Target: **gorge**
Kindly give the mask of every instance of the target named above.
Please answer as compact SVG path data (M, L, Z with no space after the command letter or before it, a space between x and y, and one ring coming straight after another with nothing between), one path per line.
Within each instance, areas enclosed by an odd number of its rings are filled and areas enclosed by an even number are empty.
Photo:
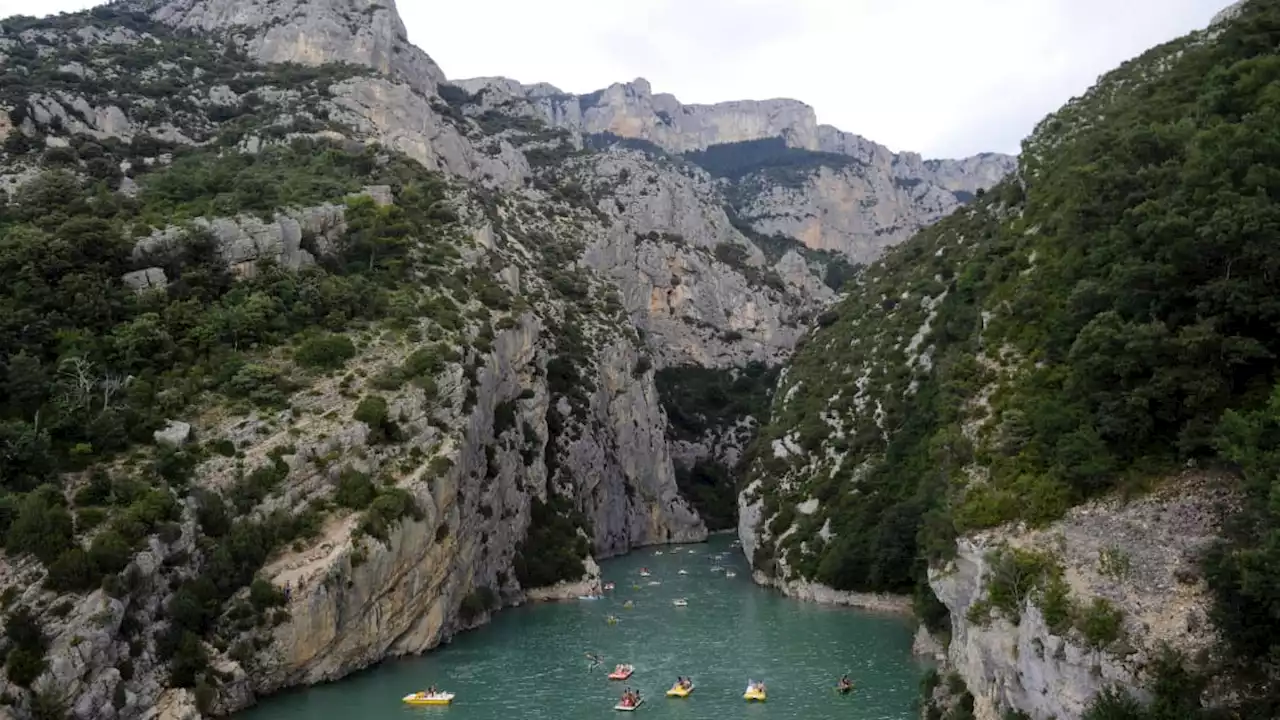
M811 107L790 99L689 106L637 79L582 96L504 78L450 79L408 36L391 0L119 0L82 13L0 22L0 189L0 451L5 674L0 710L19 718L185 718L228 715L286 688L338 679L386 659L422 653L530 598L577 594L602 561L648 545L702 542L711 530L736 528L755 581L803 599L903 609L913 597L921 647L937 646L945 660L921 708L927 718L1082 718L1100 701L1123 719L1174 703L1153 679L1186 673L1174 717L1195 717L1202 701L1261 718L1276 710L1269 656L1278 627L1266 586L1274 519L1264 499L1277 461L1275 262L1275 50L1280 2L1252 0L1227 10L1209 27L1130 61L1036 127L1019 155L924 160L820 123Z

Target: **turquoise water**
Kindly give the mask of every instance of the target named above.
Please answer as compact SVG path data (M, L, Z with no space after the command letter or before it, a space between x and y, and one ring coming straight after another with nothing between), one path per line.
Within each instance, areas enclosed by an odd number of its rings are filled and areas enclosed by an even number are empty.
M912 707L923 668L910 655L911 627L906 619L797 602L753 585L740 551L730 546L731 537L719 536L704 544L648 549L603 564L604 580L618 586L602 600L543 604L501 611L489 626L458 636L453 643L419 657L392 661L338 682L275 696L236 717L240 720L568 720L626 717L612 709L625 685L640 690L646 701L635 716L687 720L767 719L818 720L905 720L916 717ZM451 707L410 708L401 702L403 695L433 685L458 694ZM767 704L747 703L741 698L748 679L764 679L769 691ZM696 689L688 699L668 699L663 695L679 675L692 676ZM626 683L608 681L605 676L616 663L634 664L636 672ZM847 697L834 693L834 682L846 671L858 685ZM605 665L588 671L587 651L602 655ZM711 569L716 564L738 572L733 579ZM687 608L673 607L674 598L687 598ZM641 567L650 569L652 577L640 578ZM616 625L606 623L609 614L619 617ZM622 607L627 599L634 601L633 610Z

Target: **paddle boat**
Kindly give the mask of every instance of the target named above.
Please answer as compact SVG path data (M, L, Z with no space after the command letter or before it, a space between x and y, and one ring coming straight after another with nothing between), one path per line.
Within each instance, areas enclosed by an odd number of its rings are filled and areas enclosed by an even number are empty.
M645 700L637 694L628 693L624 693L623 697L613 708L618 711L634 711L640 707Z
M727 578L731 578L736 577L737 573L731 570L725 572L725 577Z
M764 682L759 682L749 681L747 688L743 695L744 699L749 702L762 702L766 701L766 692Z
M639 573L641 577L649 577L651 573L650 572L647 568L642 568Z
M634 604L633 601L629 600L623 604L623 608L626 609L630 609L634 608Z
M722 566L718 565L713 565L711 568L711 572L715 573L720 572L723 570Z
M686 575L688 574L687 570L681 569L678 572L679 575Z
M603 589L606 591L611 591L615 590L615 584L611 582L604 584Z
M654 553L655 556L661 556L665 553L661 550L656 550Z
M613 615L609 615L606 619L608 625L614 625L618 623L618 618Z
M415 706L434 706L449 705L455 696L454 693L434 691L421 691L404 696L403 701L404 703Z
M616 669L607 675L610 680L622 681L627 679L634 673L634 666L627 664L619 664L614 668Z
M662 582L654 580L656 581L651 581L647 584L650 586L658 586L662 584L660 583Z
M683 698L687 697L691 694L695 687L691 680L687 678L683 678L670 688L666 693L666 697Z
M677 607L687 607L688 604L686 599L682 598L673 600L673 605Z

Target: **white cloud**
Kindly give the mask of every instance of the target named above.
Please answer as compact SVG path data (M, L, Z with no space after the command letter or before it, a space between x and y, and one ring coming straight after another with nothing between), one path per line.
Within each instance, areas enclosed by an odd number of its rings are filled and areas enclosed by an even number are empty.
M987 150L1012 152L1039 119L1091 85L1096 77L1149 47L1205 25L1229 0L884 0L544 0L536 3L525 0L398 0L411 39L429 53L451 78L501 74L527 83L545 81L572 92L589 92L619 81L645 76L657 92L670 92L686 103L789 96L814 105L820 120L899 149L917 150L929 156L960 156ZM38 6L42 14L94 5L86 0L47 0ZM32 11L24 2L0 0L0 16Z

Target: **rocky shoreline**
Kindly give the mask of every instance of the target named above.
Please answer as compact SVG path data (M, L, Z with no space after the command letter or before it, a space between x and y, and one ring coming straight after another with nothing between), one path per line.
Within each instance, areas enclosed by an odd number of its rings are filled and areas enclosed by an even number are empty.
M793 599L820 604L850 607L868 611L899 615L914 616L912 601L909 596L884 593L865 593L836 590L827 586L805 580L782 581L757 570L753 571L752 578L759 585L772 588Z
M597 562L591 556L585 559L586 573L580 581L564 581L548 587L538 588L532 588L525 591L525 602L535 603L542 602L552 602L573 600L585 595L591 595L598 589L601 581L600 568ZM523 603L516 603L517 606Z

